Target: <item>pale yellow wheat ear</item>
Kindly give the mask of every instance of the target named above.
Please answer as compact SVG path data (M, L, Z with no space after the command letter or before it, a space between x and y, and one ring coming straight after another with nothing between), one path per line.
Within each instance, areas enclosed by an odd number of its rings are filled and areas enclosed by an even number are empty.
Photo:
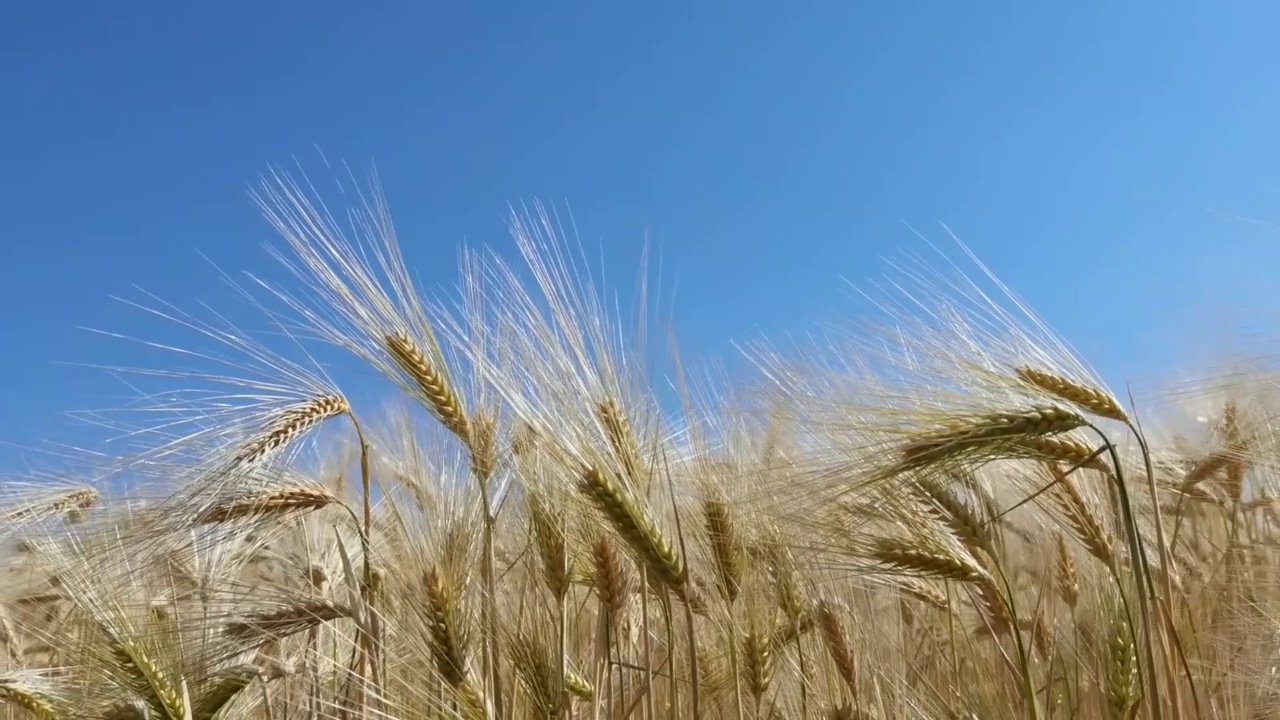
M86 510L92 507L99 501L100 493L92 487L81 487L62 491L34 493L28 492L20 496L14 507L0 511L0 516L7 523L37 522L44 519L57 516L65 516L69 513Z
M1062 514L1072 532L1089 553L1114 572L1118 567L1114 547L1114 540L1090 503L1082 494L1072 478L1068 476L1056 464L1048 464L1048 471L1055 484L1056 492L1055 496Z
M234 465L245 465L259 462L326 420L350 413L350 407L344 398L333 394L314 398L285 409L264 426L258 435L248 441L231 459Z

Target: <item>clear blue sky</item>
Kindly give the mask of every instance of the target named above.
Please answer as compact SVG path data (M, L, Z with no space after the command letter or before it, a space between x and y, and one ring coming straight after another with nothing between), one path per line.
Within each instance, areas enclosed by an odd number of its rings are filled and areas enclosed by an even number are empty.
M1115 382L1130 379L1144 366L1163 367L1221 308L1271 308L1280 235L1234 216L1280 221L1280 6L1273 2L1025 3L730 3L712 2L578 3L90 2L71 3L12 2L0 14L0 334L6 345L0 356L0 439L22 447L49 436L78 438L59 412L107 404L122 388L104 374L54 362L132 361L118 345L76 329L85 325L150 337L157 325L106 298L136 283L177 304L223 303L225 294L200 251L228 270L270 268L259 246L271 234L246 197L246 185L268 164L315 157L315 147L360 169L377 164L410 259L427 282L450 282L459 241L505 243L505 204L533 197L572 203L584 240L602 242L621 273L649 233L660 243L666 278L678 280L678 331L694 351L725 349L730 339L783 330L843 306L840 278L878 273L877 257L917 242L904 222L938 236L936 222L946 222ZM0 469L18 469L21 453L0 448Z

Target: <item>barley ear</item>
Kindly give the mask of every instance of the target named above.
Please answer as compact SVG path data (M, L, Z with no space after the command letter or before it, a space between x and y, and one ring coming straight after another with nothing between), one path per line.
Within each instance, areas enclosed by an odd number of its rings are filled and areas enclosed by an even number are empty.
M1114 398L1098 389L1091 388L1056 374L1028 367L1021 367L1016 370L1017 377L1024 382L1051 395L1071 403L1097 416L1128 423L1130 419Z
M397 332L385 336L384 340L387 349L394 361L420 392L428 407L446 429L465 441L469 438L470 427L460 399L454 391L444 374L429 360L427 355L407 333Z
M686 569L680 556L649 515L624 487L595 467L590 467L582 472L578 485L580 491L589 498L608 520L612 526L653 573L681 597L686 597Z

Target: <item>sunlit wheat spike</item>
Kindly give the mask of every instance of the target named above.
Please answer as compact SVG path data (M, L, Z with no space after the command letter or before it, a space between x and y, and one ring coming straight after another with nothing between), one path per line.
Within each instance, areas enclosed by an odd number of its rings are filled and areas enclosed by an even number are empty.
M958 456L976 454L998 448L1004 443L1032 437L1055 435L1071 431L1085 425L1087 421L1080 415L1060 407L1044 406L1019 411L992 413L956 419L944 430L923 435L906 443L901 449L903 469L922 467Z
M497 432L497 422L487 414L476 412L469 426L468 435L464 438L470 453L470 467L476 478L483 482L487 482L492 477L498 461Z
M989 527L972 507L947 486L932 478L923 478L914 485L929 509L952 533L961 543L972 550L993 553Z
M772 683L774 654L768 639L756 628L755 623L750 623L751 627L741 638L742 670L748 691L757 704L760 703Z
M428 403L429 408L445 428L464 441L469 439L470 427L463 405L444 375L429 361L428 357L411 337L401 331L384 337L387 349L398 366L416 385Z
M204 691L195 702L190 720L211 720L254 680L260 677L260 669L251 664L242 664L218 671L207 685Z
M467 681L467 646L466 631L461 622L458 594L442 572L433 567L428 570L424 579L428 629L432 642L432 651L438 672L455 689L460 688Z
M940 591L919 581L909 578L902 578L898 583L899 588L903 594L915 599L925 604L944 611L950 609L950 603L945 595Z
M989 576L977 582L976 603L983 612L989 625L989 629L996 635L1008 635L1014 626L1004 597L994 579Z
M6 513L4 517L7 521L36 520L65 514L77 510L85 510L94 506L100 497L99 493L95 488L84 487L74 489L22 505Z
M30 716L39 720L59 720L62 716L59 712L54 698L16 676L0 676L0 705L6 704L25 710Z
M242 619L228 623L225 628L225 632L228 637L242 641L266 637L281 638L296 634L316 625L334 620L351 616L351 610L344 606L320 600L307 600L279 609L248 614Z
M717 492L708 490L702 501L703 515L714 560L720 594L730 603L735 602L740 592L744 568L744 560L730 510L726 502Z
M283 410L267 426L259 436L249 441L233 458L233 464L242 465L258 462L273 452L283 447L315 426L327 420L349 412L350 408L345 398L334 395L326 395L310 399Z
M1231 455L1224 452L1213 452L1198 461L1187 471L1178 489L1185 493L1190 492L1206 480L1221 471L1225 470L1232 461Z
M1139 685L1139 669L1136 649L1128 623L1121 618L1113 619L1109 640L1109 651L1106 664L1105 688L1110 716L1113 720L1127 720L1132 706L1138 701Z
M615 530L644 562L652 572L678 594L685 592L686 569L679 555L648 514L630 495L626 490L595 467L589 467L582 472L578 487L606 517Z
M462 720L487 720L489 713L484 697L470 680L464 678L459 684L451 685L450 689L459 706L459 714Z
M902 571L923 576L957 580L964 582L979 582L988 578L987 573L971 559L945 549L916 544L893 538L881 538L876 540L871 550L871 556L885 566Z
M140 645L132 641L115 637L110 644L111 654L122 670L132 677L135 685L146 692L148 703L171 720L181 720L185 712L185 707L179 689L147 651Z
M1092 508L1069 477L1057 465L1049 464L1049 469L1058 489L1057 499L1070 528L1089 553L1109 568L1115 569L1114 545L1110 536Z
M775 531L770 532L764 546L765 559L779 608L787 618L794 622L809 612L809 602L803 590L793 557L785 547Z
M1079 591L1078 574L1075 561L1065 539L1061 533L1056 533L1055 538L1056 557L1055 568L1055 581L1059 593L1065 603L1074 610L1077 606L1079 599Z
M641 484L643 480L637 442L631 426L618 402L612 398L606 398L597 405L597 415L605 430L606 436L615 455L622 464L626 479L634 484Z
M823 599L816 607L816 623L827 651L836 667L838 674L854 698L857 698L857 673L853 654L841 622L832 605Z
M1010 445L1010 450L1019 455L1025 455L1031 459L1054 461L1073 467L1078 465L1083 468L1106 472L1110 472L1109 468L1103 460L1097 456L1094 449L1083 443L1068 437L1042 436L1015 439Z
M257 495L230 499L218 503L200 513L194 521L196 525L228 522L251 517L257 518L283 515L289 513L323 508L337 501L336 497L324 489L311 487L298 486L270 490Z
M1021 367L1016 370L1018 378L1024 382L1054 396L1071 403L1097 416L1127 423L1130 419L1114 398L1098 389L1091 388L1056 374L1028 367Z

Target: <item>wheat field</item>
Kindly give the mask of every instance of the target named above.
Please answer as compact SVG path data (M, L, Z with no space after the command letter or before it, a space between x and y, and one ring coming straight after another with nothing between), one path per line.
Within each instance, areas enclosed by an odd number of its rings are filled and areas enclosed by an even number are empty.
M512 212L513 252L463 251L454 292L428 297L406 265L376 185L332 211L306 185L279 171L263 180L254 197L281 240L273 254L288 282L250 277L234 286L259 309L267 331L256 333L155 302L145 309L192 332L203 346L163 347L156 367L133 371L157 385L121 414L101 418L128 450L95 453L97 471L3 485L0 706L9 718L147 720L368 718L496 720L1022 718L1280 718L1280 474L1280 373L1262 356L1121 401L1071 349L962 248L963 264L904 255L873 291L877 317L852 319L785 346L761 341L733 349L739 364L685 360L593 280L555 213L540 207ZM372 372L338 383L329 357Z

